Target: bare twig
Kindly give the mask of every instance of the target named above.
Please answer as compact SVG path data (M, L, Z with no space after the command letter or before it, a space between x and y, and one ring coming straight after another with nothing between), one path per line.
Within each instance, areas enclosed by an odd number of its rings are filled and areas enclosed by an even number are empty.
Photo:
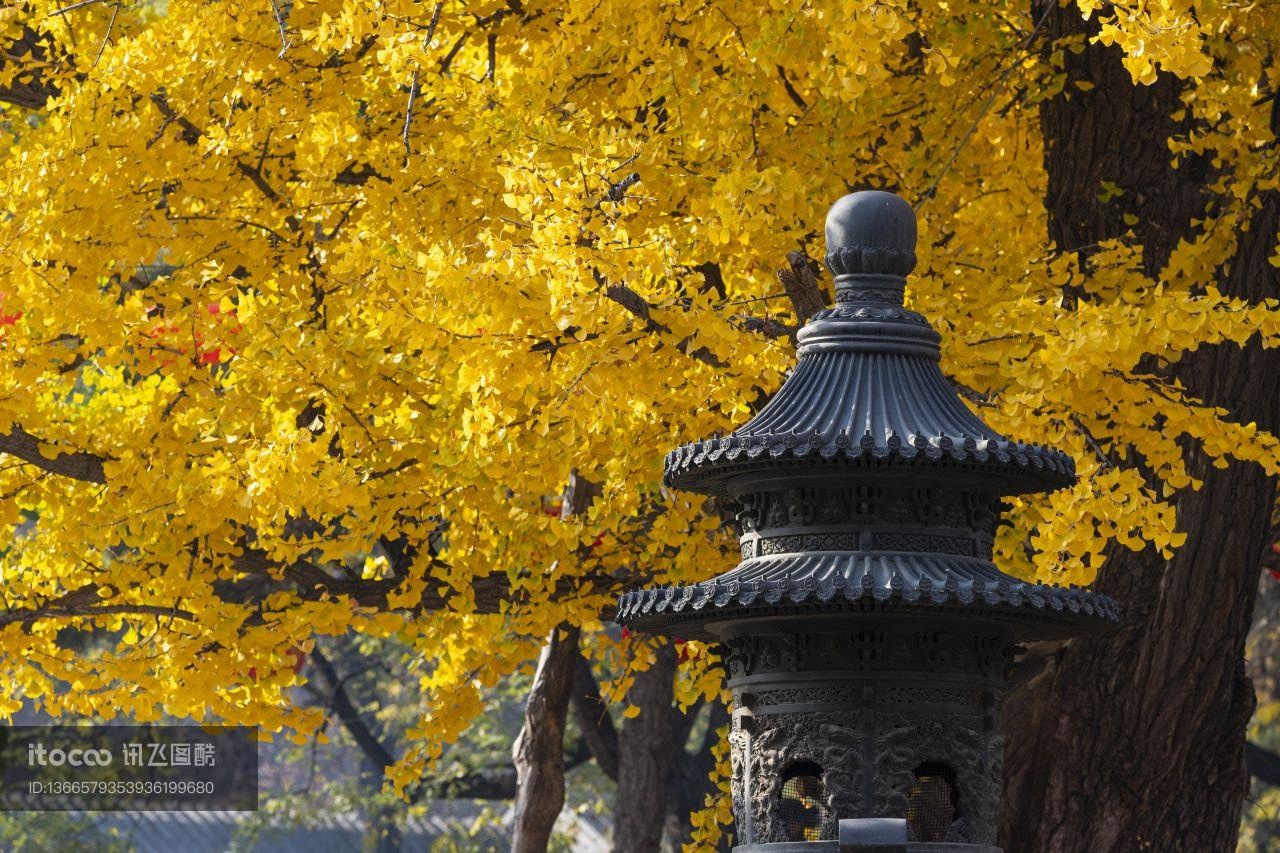
M281 48L278 54L278 58L282 58L291 46L292 40L288 37L286 25L282 11L277 0L269 0L278 29L281 43Z
M567 385L565 389L559 396L556 402L556 406L562 405L576 389L581 382L592 369L597 366L598 362L592 361L578 373L572 381ZM552 354L554 358L554 349Z
M110 40L115 23L121 7L122 0L117 0L114 5L111 17L106 31L96 54L93 65L96 66L104 52L106 47Z
M809 105L796 89L789 79L783 66L779 63L776 67L785 89L789 97L798 108L805 112L809 110Z
M418 71L414 70L411 79L405 118L402 134L402 139L406 156L411 154L410 134L411 130L413 116L413 112L418 92Z
M494 81L496 72L496 47L497 33L490 33L487 37L487 70L485 78L490 81Z
M102 2L106 0L80 0L80 1L54 11L51 16L60 16L75 10Z
M747 44L744 38L740 27L724 10L717 5L714 8L730 25L744 51L748 50Z
M1031 45L1047 22L1050 13L1057 8L1057 3L1050 3L1031 32L1017 50L1015 58L993 84L994 90L977 115L939 173L927 189L919 198L915 205L917 211L929 200L933 197L941 181L949 171L962 150L966 147L980 123L989 111L997 98L1003 90L1003 84L1019 65L1018 58Z
M788 295L784 292L752 297L734 300L730 300L724 304L733 306L748 304L756 302L788 298Z
M428 25L426 34L423 41L423 48L428 47L433 39L437 27L442 13L443 4L442 0L437 2Z
M390 468L374 471L367 476L367 480L375 480L396 474L420 464L417 459L408 459Z
M1073 424L1097 457L1104 471L1114 469L1117 465L1103 449L1097 440L1077 415L1071 414L1070 419Z

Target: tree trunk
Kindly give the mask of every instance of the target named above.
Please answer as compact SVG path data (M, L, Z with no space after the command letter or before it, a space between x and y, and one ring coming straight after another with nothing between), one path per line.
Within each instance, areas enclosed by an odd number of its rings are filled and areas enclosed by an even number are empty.
M578 656L579 628L561 628L551 630L547 644L543 650L526 705L524 723L512 749L517 779L512 849L513 853L546 853L554 824L564 804L563 737L575 663Z
M626 701L640 710L639 715L624 722L619 740L619 765L613 848L616 853L651 853L659 849L670 800L670 786L677 763L684 751L679 732L688 730L680 725L679 715L673 703L673 681L676 668L676 654L673 642L664 641L657 651L657 659L651 668L637 674Z
M1011 693L1006 705L1006 787L1001 841L1007 851L1233 851L1247 779L1243 758L1244 730L1253 706L1252 687L1243 669L1243 655L1276 486L1257 466L1235 462L1226 470L1214 469L1197 447L1188 444L1188 469L1205 483L1199 491L1184 490L1175 500L1180 528L1190 536L1172 560L1164 561L1153 551L1112 550L1095 587L1118 601L1123 624L1113 631L1034 651L1043 667ZM1121 216L1136 213L1147 274L1158 272L1179 240L1190 236L1209 199L1207 162L1171 166L1167 139L1174 131L1180 84L1164 75L1153 87L1134 86L1121 65L1118 50L1090 43L1081 54L1066 53L1067 92L1041 105L1051 237L1061 250L1088 255L1091 245L1129 230ZM1233 418L1274 430L1280 420L1280 359L1275 351L1226 345L1202 347L1163 372L1182 381L1193 395L1229 410ZM1280 223L1280 199L1269 191L1240 239L1237 255L1215 278L1223 293L1254 300L1277 294L1277 271L1266 263ZM1035 18L1048 13L1044 50L1055 37L1096 32L1096 22L1085 23L1073 3L1062 9L1054 0L1033 0ZM1107 205L1098 198L1101 180L1119 184L1124 194ZM1075 79L1094 84L1087 93L1072 85Z

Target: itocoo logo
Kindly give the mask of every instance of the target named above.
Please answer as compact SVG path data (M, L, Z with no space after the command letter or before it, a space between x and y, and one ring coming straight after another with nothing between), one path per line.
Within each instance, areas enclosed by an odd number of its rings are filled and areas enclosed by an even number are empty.
M106 766L112 764L112 752L107 749L76 749L64 750L59 748L47 749L43 743L28 744L28 766Z

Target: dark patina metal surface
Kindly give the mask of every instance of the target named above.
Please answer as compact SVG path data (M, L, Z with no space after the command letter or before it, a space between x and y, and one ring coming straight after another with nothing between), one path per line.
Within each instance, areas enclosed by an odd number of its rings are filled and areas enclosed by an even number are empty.
M730 501L737 509L742 559L736 568L700 584L635 591L621 596L617 619L635 630L717 642L736 704L731 739L735 820L742 851L825 849L838 840L840 820L879 817L907 820L912 850L994 850L1001 775L1000 706L1019 639L1070 635L1118 619L1112 600L1087 590L1021 581L1000 571L991 559L1004 497L1063 488L1075 483L1073 460L1057 450L1010 440L983 423L958 396L939 366L939 337L922 316L903 307L905 277L915 265L915 216L905 201L889 193L863 191L838 200L827 218L828 265L835 277L836 305L817 313L799 334L799 364L768 405L730 436L685 445L666 456L666 484Z

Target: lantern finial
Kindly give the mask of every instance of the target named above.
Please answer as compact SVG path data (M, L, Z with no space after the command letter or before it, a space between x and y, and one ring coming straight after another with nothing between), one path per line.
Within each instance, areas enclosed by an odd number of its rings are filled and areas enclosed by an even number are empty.
M882 284L889 284L889 278L899 285L915 266L916 222L914 212L907 202L895 194L881 191L860 191L842 197L832 205L826 219L827 265L834 275L837 292L848 287L863 287L873 282L868 279L880 279Z

